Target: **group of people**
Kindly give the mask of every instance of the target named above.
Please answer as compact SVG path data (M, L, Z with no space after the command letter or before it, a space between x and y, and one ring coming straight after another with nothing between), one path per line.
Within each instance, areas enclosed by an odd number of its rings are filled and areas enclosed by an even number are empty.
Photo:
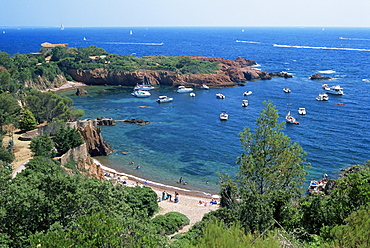
M182 185L187 185L187 181L186 183L182 177L180 177L180 179L175 183L184 184Z
M217 200L212 198L210 202L208 203L209 202L204 202L201 200L200 200L198 205L201 206L205 206L212 205L210 206L216 205L218 204Z
M172 195L169 193L165 191L163 191L162 194L162 199L160 200L167 200L172 201ZM174 203L178 203L179 199L179 195L178 192L175 191L174 202Z

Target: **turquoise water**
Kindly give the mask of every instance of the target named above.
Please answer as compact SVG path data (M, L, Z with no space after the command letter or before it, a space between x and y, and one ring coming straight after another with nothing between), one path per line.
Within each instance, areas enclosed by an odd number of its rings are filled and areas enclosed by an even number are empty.
M260 69L270 72L287 71L295 77L290 79L274 78L268 81L254 81L243 87L203 90L195 89L196 97L192 98L187 94L176 94L174 88L163 87L153 90L151 98L139 99L130 96L132 88L114 87L88 87L89 96L83 97L72 96L76 106L85 110L84 118L111 117L117 120L132 118L151 121L150 125L140 126L119 122L116 126L102 127L103 137L116 149L113 154L99 159L115 169L139 176L145 179L177 186L176 181L182 176L188 183L185 188L213 192L218 190L217 180L218 172L226 172L232 174L237 170L236 159L242 152L238 136L245 126L253 129L253 124L262 108L264 100L272 100L279 112L282 122L288 106L301 125L288 125L284 132L301 145L308 154L306 158L311 165L307 179L320 178L324 172L335 178L347 165L362 163L369 160L370 134L369 114L370 108L369 80L370 76L370 28L273 28L254 28L244 27L244 32L239 28L68 28L62 31L58 29L7 29L0 39L0 50L11 54L36 52L42 42L67 43L73 47L96 45L111 53L141 56L164 54L169 55L192 55L215 56L233 60L239 56L257 61ZM325 70L332 70L331 74L322 74L335 78L328 85L339 85L344 88L345 96L331 96L328 102L318 102L315 98L321 91L322 82L309 80L309 76ZM248 97L250 105L246 108L241 108L242 92L252 90L253 94ZM159 95L167 95L175 98L172 103L159 104L155 102ZM221 110L229 112L229 120L224 122L218 121ZM299 116L297 111L300 106L307 109L307 116ZM225 100L216 99L215 94L220 92L227 96ZM281 90L287 86L293 91L288 95ZM134 165L141 165L141 170L134 169ZM128 34L133 29L133 35Z

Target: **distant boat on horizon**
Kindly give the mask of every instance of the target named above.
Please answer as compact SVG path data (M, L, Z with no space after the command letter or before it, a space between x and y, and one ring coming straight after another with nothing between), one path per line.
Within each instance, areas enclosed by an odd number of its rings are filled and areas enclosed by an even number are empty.
M85 36L83 39L85 42L87 40Z
M134 34L133 33L131 29L130 31L130 35Z
M64 30L64 25L62 23L60 29L63 30Z

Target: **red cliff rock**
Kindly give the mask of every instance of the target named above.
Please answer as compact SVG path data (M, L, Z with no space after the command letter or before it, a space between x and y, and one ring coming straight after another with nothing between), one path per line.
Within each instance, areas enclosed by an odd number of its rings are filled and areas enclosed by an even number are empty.
M111 85L134 86L137 84L142 83L145 76L145 80L153 85L159 85L176 86L180 85L199 86L203 84L206 84L210 86L222 87L235 86L237 82L244 82L250 80L271 79L271 76L266 72L251 68L252 65L256 65L255 61L238 57L235 61L216 57L190 56L190 58L200 60L214 62L218 62L220 66L220 70L216 73L212 74L177 74L173 72L160 70L156 71L152 71L148 70L144 73L139 71L133 72L111 72L105 69L99 68L92 70L69 70L68 72L74 80L92 85Z

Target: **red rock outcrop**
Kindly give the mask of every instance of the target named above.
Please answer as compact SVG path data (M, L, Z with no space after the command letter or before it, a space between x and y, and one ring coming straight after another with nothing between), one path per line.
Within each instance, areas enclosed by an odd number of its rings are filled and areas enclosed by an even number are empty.
M113 150L108 142L104 141L102 136L101 133L101 129L97 127L89 125L84 126L86 127L78 127L79 130L86 144L87 148L87 152L92 156L104 156L109 154L114 151Z
M154 71L146 70L145 75L142 71L130 72L115 72L100 68L92 70L69 70L68 72L74 80L92 85L111 85L134 86L142 82L145 76L145 80L153 85L159 85L176 86L181 85L198 86L204 84L217 87L222 87L235 86L237 82L244 82L249 80L270 79L272 78L266 71L262 71L255 69L249 67L257 64L255 61L239 57L235 60L230 60L217 57L189 56L190 58L204 61L217 62L219 63L220 69L217 73L211 74L177 74L170 71L158 70Z

